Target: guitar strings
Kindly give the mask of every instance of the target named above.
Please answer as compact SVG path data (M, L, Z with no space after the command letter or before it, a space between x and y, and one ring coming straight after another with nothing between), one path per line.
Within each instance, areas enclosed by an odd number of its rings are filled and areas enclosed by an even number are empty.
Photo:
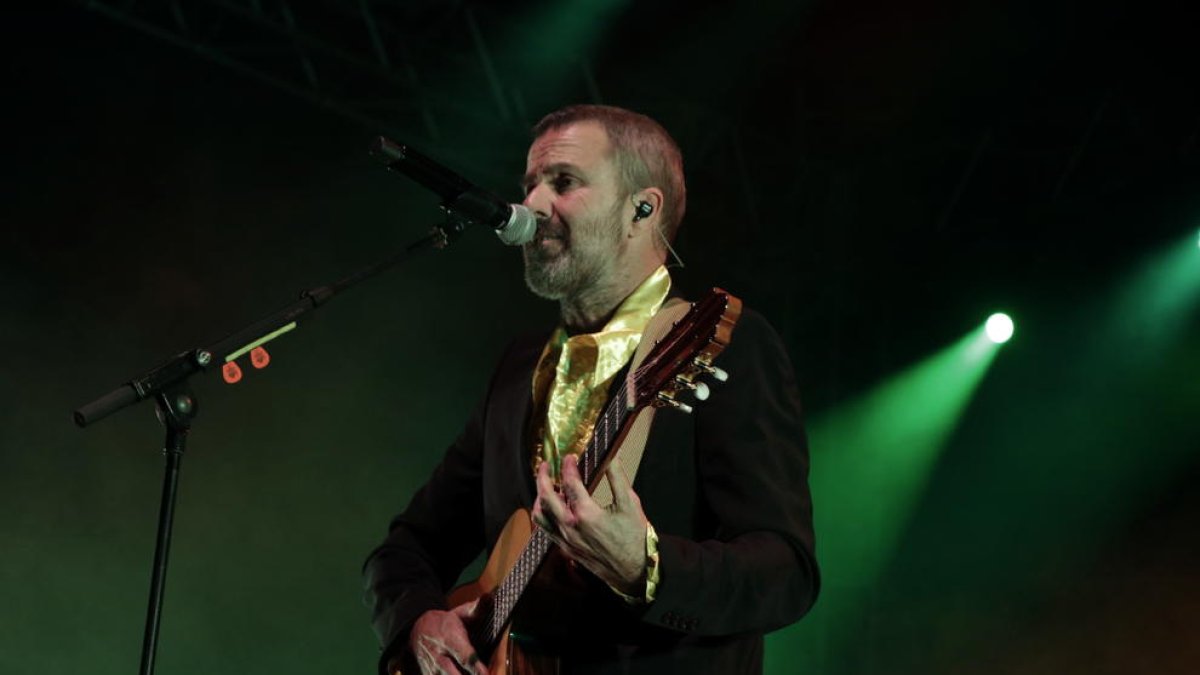
M546 531L535 523L536 527L517 560L493 593L493 603L488 606L485 624L489 645L495 641L503 627L499 625L501 618L506 623L524 586L528 584L531 576L530 565L540 563L552 543ZM602 445L607 446L609 442L610 420L614 416L620 418L628 405L626 391L623 387L614 398L606 405L596 430L585 451L585 459L582 478L585 484L590 483L597 467L597 439L603 439ZM672 332L665 345L659 345L652 358L648 358L631 376L636 388L649 370L660 367L658 352L675 347L685 336L687 332ZM705 312L709 307L695 304L689 314ZM619 419L611 422L618 425L623 421Z
M505 624L515 605L515 601L530 579L521 577L526 575L535 558L538 563L548 550L552 542L543 528L536 524L533 534L512 568L497 587L493 595L494 602L487 610L484 623L487 628L487 640L489 644L495 641L503 627L498 617L502 617ZM623 390L607 404L598 427L607 445L609 424L612 417L619 417L626 404L625 392ZM594 471L597 453L596 449L597 435L593 434L585 453L588 461L584 464L584 483L589 482Z

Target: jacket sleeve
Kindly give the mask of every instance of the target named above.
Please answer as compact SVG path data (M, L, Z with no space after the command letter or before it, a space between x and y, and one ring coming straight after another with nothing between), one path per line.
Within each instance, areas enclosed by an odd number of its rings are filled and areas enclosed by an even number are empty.
M798 392L792 368L779 336L761 316L746 310L735 330L730 344L714 364L730 372L729 381L715 388L708 404L698 407L695 421L696 465L703 508L712 520L712 537L700 541L663 533L659 543L661 580L654 602L646 608L641 620L678 631L702 635L726 635L767 632L790 624L805 614L814 602L820 585L814 550L811 498L807 481L808 453Z
M430 609L446 609L445 595L462 571L485 546L481 475L483 439L487 397L472 414L463 431L451 445L425 485L415 494L405 510L392 520L387 537L368 557L363 567L364 601L371 610L373 627L383 649L379 672L385 672L389 660L406 654L409 634L412 626L421 614Z

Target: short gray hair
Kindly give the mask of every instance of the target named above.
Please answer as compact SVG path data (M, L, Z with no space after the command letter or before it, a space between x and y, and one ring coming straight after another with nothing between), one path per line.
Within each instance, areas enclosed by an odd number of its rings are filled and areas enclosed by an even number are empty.
M611 144L624 188L628 194L650 187L656 187L663 191L664 201L661 216L665 238L674 241L686 209L686 189L681 151L672 137L659 123L647 116L619 107L588 104L566 106L548 114L532 128L535 139L550 131L581 122L597 121L605 130Z

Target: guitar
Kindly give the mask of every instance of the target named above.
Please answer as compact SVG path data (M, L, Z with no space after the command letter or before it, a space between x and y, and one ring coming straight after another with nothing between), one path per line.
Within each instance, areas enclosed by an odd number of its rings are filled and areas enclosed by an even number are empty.
M592 437L578 464L583 482L593 493L612 458L614 449L625 439L638 413L648 406L669 407L691 412L691 407L676 398L686 391L701 399L707 398L708 386L700 380L708 375L721 382L726 374L711 364L729 342L741 312L741 300L716 287L690 308L654 346L607 407L594 427ZM479 599L473 618L466 625L472 644L493 675L558 672L557 657L523 648L512 632L513 613L531 585L554 586L554 578L564 577L564 559L543 529L533 527L529 511L521 508L509 518L479 578L451 591L447 599L451 607Z

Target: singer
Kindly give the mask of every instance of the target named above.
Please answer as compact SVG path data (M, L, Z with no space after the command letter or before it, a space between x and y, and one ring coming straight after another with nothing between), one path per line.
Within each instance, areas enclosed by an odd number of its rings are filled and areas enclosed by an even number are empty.
M578 105L553 112L536 124L527 157L524 203L537 217L536 237L522 246L526 282L533 294L558 302L562 322L551 331L512 342L493 373L488 391L427 482L413 497L364 564L365 592L382 650L381 673L538 672L589 673L761 673L764 634L800 619L814 603L818 589L806 444L793 368L778 335L760 315L745 309L718 364L730 376L690 413L668 407L657 412L632 482L622 469L607 471L612 504L600 504L581 482L579 459L607 402L622 391L630 362L651 319L674 296L665 262L685 212L686 196L681 154L675 142L657 121L613 106ZM471 628L485 601L456 603L446 597L461 572L480 552L500 553L506 546L506 521L522 519L523 508L564 558L562 591L531 584L516 607L508 650L485 653Z

